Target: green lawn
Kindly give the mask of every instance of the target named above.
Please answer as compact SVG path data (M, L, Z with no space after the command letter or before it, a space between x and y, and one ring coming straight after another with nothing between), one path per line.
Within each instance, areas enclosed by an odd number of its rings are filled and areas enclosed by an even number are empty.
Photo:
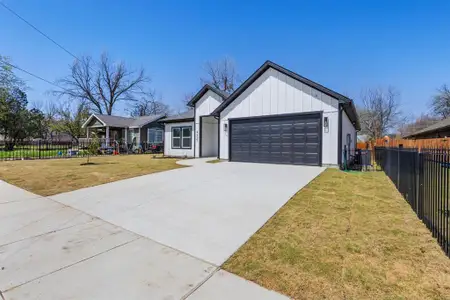
M244 245L223 265L224 269L268 288L278 291L295 299L450 299L450 262L428 230L415 214L383 172L347 173L333 169L328 169L306 187L300 191Z
M25 150L2 151L0 151L0 159L9 158L35 158L42 157L55 157L60 156L58 152L61 152L61 156L67 154L67 151L59 150L40 150L42 151L34 150L27 150L23 149Z

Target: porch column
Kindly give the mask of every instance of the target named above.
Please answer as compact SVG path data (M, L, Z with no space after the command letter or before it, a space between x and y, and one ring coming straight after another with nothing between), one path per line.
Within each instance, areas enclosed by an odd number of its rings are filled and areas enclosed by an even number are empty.
M86 127L86 136L88 141L89 139L89 135L90 131L89 133L89 127Z
M141 129L139 126L138 133L137 141L138 147L140 145L141 141L140 142L141 136Z
M109 126L106 126L106 145L108 148L109 144L109 138L110 138L109 134L110 134L109 130Z
M127 138L128 136L128 128L125 127L124 132L124 142L127 146L128 142Z

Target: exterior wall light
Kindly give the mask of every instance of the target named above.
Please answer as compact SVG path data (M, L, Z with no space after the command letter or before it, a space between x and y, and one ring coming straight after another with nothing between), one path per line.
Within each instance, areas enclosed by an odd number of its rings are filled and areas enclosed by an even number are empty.
M223 126L224 131L227 131L228 129L228 124L226 123L224 123L224 128Z
M324 117L324 132L327 133L329 132L329 119L328 117Z

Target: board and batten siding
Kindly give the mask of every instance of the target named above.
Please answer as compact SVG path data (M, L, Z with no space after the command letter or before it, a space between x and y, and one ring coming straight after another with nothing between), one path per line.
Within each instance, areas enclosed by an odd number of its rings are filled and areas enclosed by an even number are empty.
M200 145L199 141L200 133L199 135L200 125L200 117L209 115L219 106L223 99L218 95L210 90L208 90L200 99L199 101L195 103L195 141L196 145ZM195 157L200 157L200 147L195 146Z
M326 133L322 127L322 164L336 165L338 162L338 116L339 104L338 100L275 70L270 68L252 84L227 107L220 113L220 159L228 159L229 143L228 135L230 131L224 131L224 124L228 124L228 119L256 116L267 116L271 115L323 111L323 117L328 117L329 123L329 129Z
M355 150L356 146L356 130L354 126L350 120L345 112L342 112L342 148L344 151L344 146L347 145L347 134L350 134L351 139L350 148L351 153ZM342 155L342 161L344 161L343 158L343 152Z
M194 155L194 139L193 135L191 140L192 144L190 149L175 148L177 149L172 148L172 128L175 127L180 127L191 126L192 128L192 136L194 132L194 122L179 122L177 123L166 123L164 127L164 155L168 156L189 157L193 157Z

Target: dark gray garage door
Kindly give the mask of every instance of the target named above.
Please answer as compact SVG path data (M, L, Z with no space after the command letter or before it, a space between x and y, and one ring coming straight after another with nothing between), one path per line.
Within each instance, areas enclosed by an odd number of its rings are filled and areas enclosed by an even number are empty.
M230 160L234 161L243 162L271 163L282 164L321 165L321 114L303 114L292 116L275 116L256 118L230 120Z

